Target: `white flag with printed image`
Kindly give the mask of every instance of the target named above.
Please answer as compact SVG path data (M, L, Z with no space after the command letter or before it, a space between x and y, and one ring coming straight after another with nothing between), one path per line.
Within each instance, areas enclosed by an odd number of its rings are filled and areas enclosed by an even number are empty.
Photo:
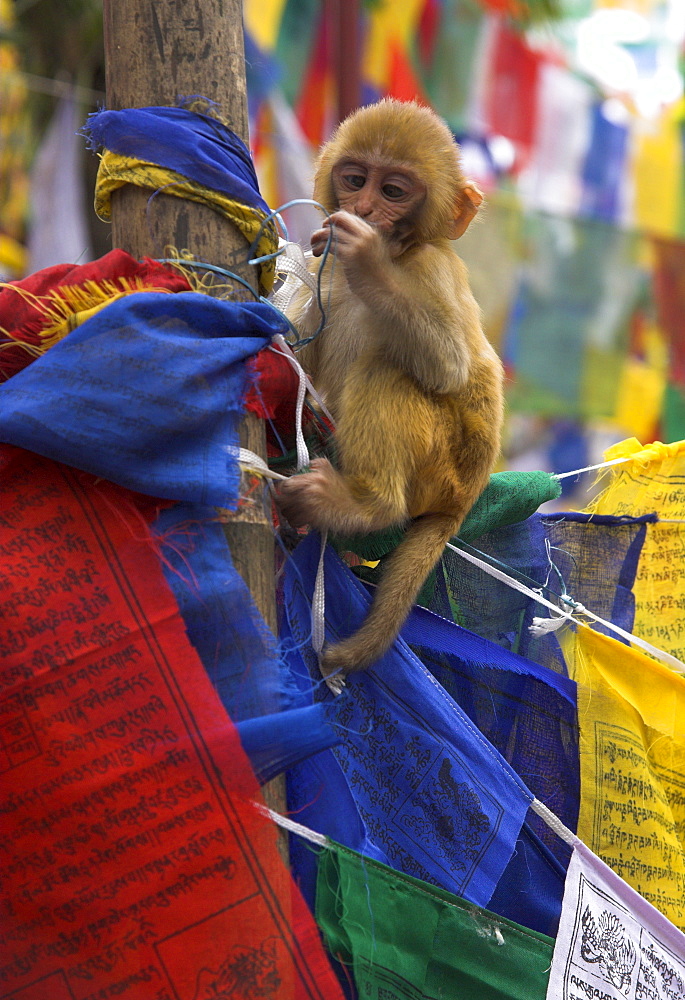
M582 843L576 842L566 879L560 924L555 947L546 1000L685 1000L685 935L652 905L645 900Z

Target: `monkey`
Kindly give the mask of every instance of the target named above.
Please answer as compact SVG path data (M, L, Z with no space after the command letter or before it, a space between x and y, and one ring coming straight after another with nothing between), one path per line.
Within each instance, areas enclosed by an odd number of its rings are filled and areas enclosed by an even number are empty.
M351 113L323 146L316 162L313 197L330 214L311 238L313 258L321 257L333 236L322 274L321 299L327 312L325 326L298 355L334 418L338 469L324 458L314 459L309 470L278 485L278 504L291 525L350 535L406 525L405 536L388 560L364 623L354 634L324 648L319 666L331 689L339 694L347 674L367 668L392 646L427 577L486 485L499 455L503 414L503 366L481 327L480 311L469 286L467 270L450 243L464 233L483 202L483 194L462 173L459 148L448 126L430 108L416 103L385 99ZM318 303L305 288L289 307L289 316L302 340L312 336L321 324Z

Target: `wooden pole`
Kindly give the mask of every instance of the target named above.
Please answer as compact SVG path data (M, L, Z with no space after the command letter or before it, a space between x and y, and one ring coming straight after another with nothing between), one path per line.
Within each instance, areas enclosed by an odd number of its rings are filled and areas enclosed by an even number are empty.
M243 141L248 142L248 124L241 0L103 0L107 108L114 110L155 105L175 106L180 98L200 95L218 104L217 111ZM246 265L248 243L240 231L210 207L160 192L151 199L151 191L128 185L112 195L112 243L135 256L165 257L169 247L189 251L197 258L236 272L256 289L255 269ZM272 631L276 631L274 584L274 549L272 524L258 503L234 514L221 512L234 564L247 583L259 610ZM241 444L264 457L265 453L263 422L247 414L241 426ZM264 793L271 807L284 811L283 782L276 781ZM251 297L236 281L234 299Z
M329 36L331 40L333 69L336 86L336 109L338 121L342 121L359 107L361 99L361 74L360 5L359 0L326 0L326 15L329 20Z

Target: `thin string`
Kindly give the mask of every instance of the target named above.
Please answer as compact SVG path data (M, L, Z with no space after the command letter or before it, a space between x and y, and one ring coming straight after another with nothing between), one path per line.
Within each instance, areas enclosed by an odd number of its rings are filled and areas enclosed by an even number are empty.
M308 205L313 206L323 212L324 216L329 217L329 212L325 207L312 199L302 198L297 198L289 201L281 205L270 213L264 218L257 234L250 248L250 255L254 252L261 236L265 228L272 219L276 218L284 233L286 241L288 240L288 233L284 223L279 214L292 206L299 205ZM253 258L248 263L255 264L259 262L259 258Z
M562 618L587 628L591 627L588 623L573 615L580 614L588 616L595 622L602 625L667 665L678 673L685 673L685 664L665 651L661 650L642 639L595 615L568 596L563 596L559 599L570 606L573 610L567 611L547 600L539 593L519 582L515 578L449 542L446 547L499 581L554 611L557 618Z

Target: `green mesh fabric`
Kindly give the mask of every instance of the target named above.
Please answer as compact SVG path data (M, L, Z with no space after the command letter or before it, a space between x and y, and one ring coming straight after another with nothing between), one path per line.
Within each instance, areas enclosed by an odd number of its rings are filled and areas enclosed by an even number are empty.
M469 542L496 528L523 521L537 511L542 503L559 498L561 491L561 483L555 476L543 471L532 471L526 472L506 471L493 474L490 478L490 482L466 518L459 533L459 537L464 541Z
M554 940L511 922L432 885L399 872L336 844L319 854L316 907L316 918L330 953L352 970L359 996L369 1000L435 1000L454 997L460 1000L545 1000Z
M561 493L560 481L550 473L539 471L526 472L506 471L491 475L489 484L467 516L458 535L467 543L496 528L524 520L536 511L543 502L556 499ZM333 536L331 540L339 552L352 552L368 562L381 559L395 548L403 538L405 532L401 527L359 536Z

